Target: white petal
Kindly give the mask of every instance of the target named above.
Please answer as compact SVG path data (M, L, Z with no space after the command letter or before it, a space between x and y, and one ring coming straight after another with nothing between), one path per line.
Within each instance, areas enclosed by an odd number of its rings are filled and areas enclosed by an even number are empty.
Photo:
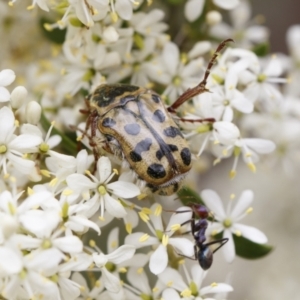
M133 268L131 267L127 273L127 278L130 284L137 289L146 295L151 295L152 293L151 289L149 285L148 278L147 274L143 271L143 272L138 268Z
M162 299L169 299L176 300L180 300L182 299L179 295L177 291L171 288L168 288L164 290L162 294Z
M230 215L233 219L237 218L240 214L245 213L246 209L248 209L253 200L254 195L252 190L245 190L241 195L236 204Z
M23 124L21 128L21 133L24 134L32 135L36 135L42 138L43 135L41 131L37 126L27 123L25 124Z
M14 126L14 121L15 119L13 113L8 107L4 106L0 111L0 126L1 130L0 135L0 142L5 144L6 140L12 132L12 130Z
M81 174L71 174L66 178L67 184L68 185L70 189L74 190L75 192L79 192L91 189L96 187L96 183L92 182L89 178Z
M231 107L230 106L226 106L224 111L223 114L222 120L227 122L231 122L233 119L233 111Z
M10 95L9 91L5 88L0 86L0 102L5 102L10 100Z
M97 168L99 175L100 181L101 183L105 182L105 181L111 173L111 163L108 157L102 156L101 156L97 163Z
M16 274L20 272L23 266L21 258L19 254L12 249L5 247L0 247L0 263L1 269L9 274Z
M183 238L177 237L175 238L169 238L169 244L173 246L178 252L180 254L182 254L189 257L193 257L194 255L194 243L186 238Z
M262 139L256 138L251 138L247 139L243 139L246 145L255 151L262 154L269 153L275 150L276 146L275 143L269 140Z
M135 197L140 194L140 191L138 187L134 184L129 182L117 181L112 183L107 184L107 189L109 190L115 195L124 199L131 198Z
M142 247L154 245L159 244L159 240L155 237L149 236L146 234L142 232L135 232L137 233L130 234L126 236L125 241L126 244L130 244L135 246L137 248L142 248ZM147 235L147 239L145 241L143 238L141 242L141 239L142 237Z
M266 68L263 72L266 76L270 77L276 77L280 76L283 70L281 63L281 62L278 58L274 57L273 56Z
M191 208L187 206L183 206L176 210L179 213L174 213L171 217L167 226L166 231L167 232L171 230L172 225L177 224L182 224L187 221L192 219L192 212ZM180 212L180 211L186 211L181 213Z
M122 262L131 259L134 254L136 250L136 248L132 245L123 245L111 253L109 254L107 254L107 258L112 262L115 264L118 264Z
M73 300L78 299L81 293L81 287L75 282L67 278L60 276L59 280L58 284L59 282L60 291L63 298L64 299L68 299Z
M202 282L205 277L206 277L207 273L207 271L205 271L197 264L193 264L191 268L191 275L198 289L202 286Z
M21 158L21 157L11 154L13 153L8 153L7 157L13 165L15 169L24 174L30 174L32 171L35 165L35 164L33 161Z
M152 212L149 216L152 223L155 229L155 230L159 230L163 232L164 231L164 227L162 222L162 218L161 215L156 215L155 212L158 206L159 207L160 205L156 203L151 206L151 212Z
M212 46L210 42L208 41L200 41L202 42L197 42L188 53L188 57L191 59L193 59L200 56L204 55L206 53L211 50Z
M114 251L115 249L119 247L119 229L118 227L114 227L110 232L108 236L107 243L107 252L110 253Z
M225 0L227 1L221 0L213 0L213 3L218 6L224 9L230 10L234 8L238 5L240 1L238 0Z
M92 256L85 253L78 253L80 254L72 255L72 256L66 263L60 264L60 270L61 272L78 271L84 271L93 263L93 259Z
M26 152L30 152L30 149L38 145L42 142L42 138L38 136L34 135L31 135L23 134L19 136L18 136L12 141L11 141L9 145L11 148L12 149L17 150L23 153Z
M113 216L117 218L121 218L125 216L126 216L127 213L125 209L121 203L117 200L116 200L107 193L107 194L104 195L105 207L108 212Z
M204 0L189 0L185 5L184 12L185 16L189 22L192 22L196 20L201 14L203 10L204 2Z
M88 227L93 229L100 235L101 232L99 226L95 223L91 221L84 216L78 215L74 215L76 216L70 216L69 219L70 221L81 225L85 227ZM66 226L67 224L69 222L66 222Z
M133 12L132 11L133 9L131 4L130 1L126 0L117 0L115 6L115 8L120 17L125 20L130 20L132 17Z
M225 145L232 145L240 135L240 132L238 128L235 124L228 122L215 122L213 125L214 130L216 131L218 136L219 142Z
M16 76L13 70L9 69L5 69L0 72L0 86L7 86L9 85L15 80Z
M61 219L57 212L53 210L46 211L38 210L34 209L36 210L30 210L20 215L20 221L23 226L32 233L34 233L37 237L41 238L50 237L52 232L58 225L61 220Z
M168 267L162 272L162 273L158 275L158 277L165 285L169 286L170 280L172 283L172 287L180 291L181 291L187 288L188 287L184 280L183 279L181 274L176 270L172 268ZM197 266L198 268L200 267L198 266Z
M108 261L108 259L106 255L102 253L93 253L92 255L94 263L100 268L104 267L105 265Z
M217 220L222 220L226 218L226 213L225 213L223 205L219 196L215 191L206 189L208 190L203 190L201 193L201 197L206 206L212 211L215 216Z
M256 243L263 244L267 243L268 240L265 234L259 230L253 227L245 225L239 224L234 224L234 227L232 228L233 232L236 230L240 231L242 234L242 236Z
M168 256L167 252L166 247L161 244L158 247L150 257L149 266L151 272L156 275L164 271L167 266L168 262Z
M230 231L231 230L224 230L223 237L223 238L227 238L229 239L227 243L222 247L222 251L226 261L230 263L234 260L235 256L235 247L232 235Z
M53 241L53 245L55 246L62 251L68 253L78 253L82 251L83 247L82 241L76 236L67 236L59 238L58 238Z
M200 294L203 295L210 293L222 293L229 292L233 291L233 289L230 285L223 283L216 283L213 285L207 286L203 288L200 290Z
M104 285L107 290L114 293L118 293L120 291L121 287L120 281L119 278L118 278L111 273L104 267L102 270Z
M163 53L163 60L168 73L172 76L176 74L176 72L179 60L179 50L176 44L172 43L173 42L169 42L164 46Z
M39 270L44 270L56 268L60 262L61 262L64 257L64 256L58 249L54 248L49 248L51 249L44 250L38 253L34 253L37 254L29 257L28 256L28 260L27 264L29 267L34 269L38 271Z
M47 143L51 149L58 145L61 142L62 138L62 137L58 135L54 135L52 136L48 139Z

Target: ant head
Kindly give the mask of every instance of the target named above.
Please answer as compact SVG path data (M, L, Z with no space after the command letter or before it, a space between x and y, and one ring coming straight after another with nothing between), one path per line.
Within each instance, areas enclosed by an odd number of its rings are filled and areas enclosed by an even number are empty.
M204 206L200 204L190 203L192 204L189 204L197 216L202 219L207 219L209 215L209 213L208 209Z
M208 270L211 266L213 262L213 252L209 247L208 245L202 245L198 252L198 261L200 265L203 270Z

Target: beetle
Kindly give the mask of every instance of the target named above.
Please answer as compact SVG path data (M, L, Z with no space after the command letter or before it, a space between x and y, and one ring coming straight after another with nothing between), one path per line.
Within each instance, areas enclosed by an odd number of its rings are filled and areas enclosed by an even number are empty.
M170 195L178 191L180 182L188 173L192 166L189 146L172 116L183 103L195 96L208 91L205 86L212 67L219 53L230 39L222 42L218 47L208 65L203 79L198 85L182 94L170 107L166 107L157 93L149 89L132 85L122 84L103 84L97 87L95 91L86 98L87 109L80 112L88 114L85 133L91 128L90 144L93 148L95 159L99 156L98 152L99 142L95 142L97 130L104 136L104 143L100 146L106 151L126 160L131 168L137 175L139 179L143 180L152 192L156 192L161 195ZM213 122L214 119L193 120L179 119L188 122Z

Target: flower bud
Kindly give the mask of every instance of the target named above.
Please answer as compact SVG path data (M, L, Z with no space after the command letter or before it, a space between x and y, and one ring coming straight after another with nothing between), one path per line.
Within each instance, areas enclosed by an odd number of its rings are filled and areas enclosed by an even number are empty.
M106 40L104 41L109 43L117 41L119 39L119 35L116 30L113 26L109 26L107 27L106 27L103 33L103 39Z
M212 26L217 24L221 22L222 18L221 14L217 11L213 10L211 11L206 14L206 23L210 26Z
M28 93L25 87L23 86L18 86L12 91L11 96L11 105L13 109L17 109L21 107L24 103L28 94Z
M29 123L35 125L38 123L41 117L42 108L41 108L40 104L35 101L30 101L26 106L25 114L26 120Z

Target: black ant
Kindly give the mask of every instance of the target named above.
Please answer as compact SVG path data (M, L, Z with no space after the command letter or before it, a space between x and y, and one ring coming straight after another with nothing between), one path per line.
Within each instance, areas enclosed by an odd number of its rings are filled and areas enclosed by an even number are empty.
M189 257L182 255L180 255L194 260L198 260L199 263L203 270L207 270L211 267L213 260L213 254L219 249L227 242L228 242L228 238L224 238L206 243L205 244L206 238L205 233L208 226L208 222L207 220L209 216L209 212L205 206L199 204L191 203L190 205L192 210L192 218L189 220L181 224L181 226L186 224L191 223L191 231L195 240L194 251L194 257ZM214 244L219 244L217 243L221 244L215 249L211 251L210 246ZM178 213L191 212L190 210L185 210L183 211L175 211ZM200 218L196 220L196 216Z

